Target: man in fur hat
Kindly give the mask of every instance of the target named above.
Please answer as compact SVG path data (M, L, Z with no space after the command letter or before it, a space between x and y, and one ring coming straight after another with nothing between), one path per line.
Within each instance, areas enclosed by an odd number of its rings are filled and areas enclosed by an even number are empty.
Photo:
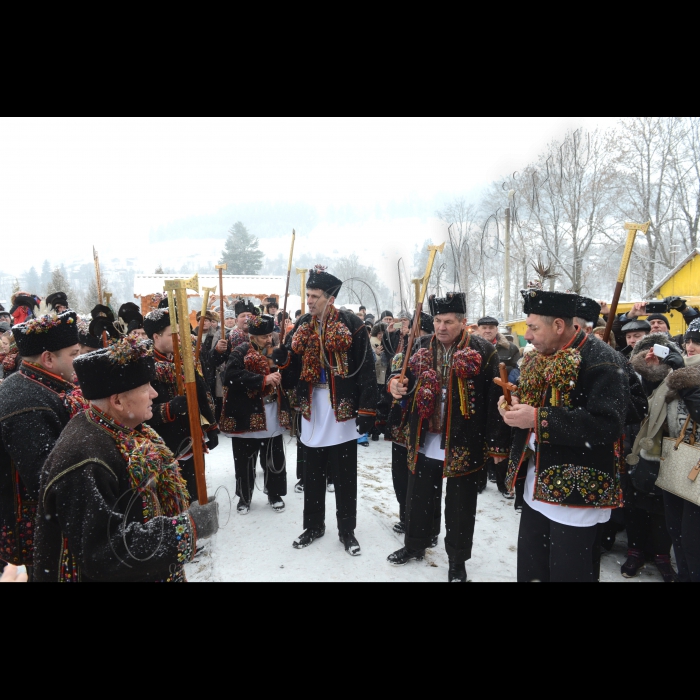
M507 486L512 491L517 480L525 479L525 503L521 522L518 552L518 582L594 582L596 578L594 560L600 525L609 522L612 510L621 506L619 440L623 433L630 400L630 386L613 349L576 327L573 319L580 315L580 296L532 289L523 293L528 329L525 338L536 348L523 360L519 389L511 410L501 404L500 411L507 425L515 430Z
M190 508L190 497L176 458L156 433L145 425L153 416L153 401L158 393L150 386L155 374L153 351L147 342L129 336L104 349L76 359L75 368L86 398L90 401L90 407L70 424L57 444L43 470L36 535L36 581L41 582L185 582L184 566L194 557L197 541L211 536L218 530L218 510L215 502L202 507L195 503Z
M67 296L64 292L57 292L47 296L46 301L47 307L52 311L59 314L63 313L70 308Z
M153 418L149 420L149 425L154 428L171 451L181 463L182 472L186 479L190 493L196 493L196 482L194 464L192 457L190 424L187 397L179 395L174 356L173 337L169 309L159 309L148 314L144 320L144 328L149 338L153 342L155 365L155 378L152 384L158 395L154 403ZM199 370L196 373L197 393L200 413L205 421L203 438L209 451L218 447L218 428L215 418L214 403L203 376ZM194 354L193 337L186 333L181 336L181 345L186 349L188 341Z
M34 522L39 492L41 470L47 458L70 419L82 411L87 406L73 382L74 373L73 364L79 353L77 318L73 311L62 314L36 318L14 327L13 333L22 361L18 371L0 384L0 559L7 563L31 567L33 562Z
M283 433L291 426L291 417L288 403L281 389L281 375L272 361L274 320L272 316L253 316L248 323L250 342L237 347L232 353L226 369L224 382L226 399L220 427L223 433L232 438L236 477L238 504L237 511L241 516L249 513L255 488L255 476L258 457L265 475L265 488L270 506L275 513L284 513L285 505L283 499L287 494L287 477L283 438Z
M116 326L123 336L133 335L140 340L147 340L148 337L144 329L144 318L138 306L131 301L122 305L118 312L118 320Z
M10 313L12 317L14 325L19 325L35 317L39 309L41 302L41 298L26 292L18 292L11 297L12 306Z
M361 550L355 535L357 516L357 468L358 434L363 435L371 431L376 421L377 391L374 356L364 324L355 314L337 310L334 304L343 282L327 272L325 267L317 266L310 273L307 285L307 306L310 313L301 317L281 348L275 351L274 359L284 373L283 384L292 406L302 414L301 440L305 448L304 507L304 532L292 545L297 549L304 549L325 535L327 478L332 477L335 488L339 537L348 554L359 557Z
M470 334L466 327L466 295L457 292L442 299L430 297L430 305L435 331L434 336L421 339L420 348L411 358L406 379L402 385L399 371L390 379L389 388L397 402L412 397L408 423L408 463L410 471L407 498L405 547L389 556L389 564L402 567L412 561L421 561L439 533L440 509L443 481L447 478L447 496L445 518L447 534L445 542L449 560L448 582L467 582L466 562L471 560L480 477L489 458L504 460L507 454L510 436L498 414L499 389L493 381L499 376L499 358L494 346L482 338Z

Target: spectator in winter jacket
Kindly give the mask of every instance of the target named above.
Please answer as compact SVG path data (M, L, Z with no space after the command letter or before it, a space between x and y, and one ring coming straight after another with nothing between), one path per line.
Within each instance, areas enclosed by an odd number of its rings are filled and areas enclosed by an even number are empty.
M512 343L499 333L499 327L500 323L496 318L487 317L481 319L478 324L478 334L488 342L496 346L500 362L505 364L509 372L517 368L518 362L521 358L520 350Z

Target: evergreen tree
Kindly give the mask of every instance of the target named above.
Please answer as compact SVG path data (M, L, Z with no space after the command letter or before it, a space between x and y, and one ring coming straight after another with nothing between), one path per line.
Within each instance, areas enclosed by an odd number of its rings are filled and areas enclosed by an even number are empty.
M228 265L227 274L232 275L258 275L263 266L264 255L259 249L259 240L253 236L241 222L237 222L230 231L220 263Z
M164 270L162 266L163 265L159 265L154 274L159 275L161 275L165 274Z
M40 280L41 286L41 290L25 290L25 291L36 294L40 296L46 296L46 291L51 283L52 273L51 267L49 261L45 260L42 266L42 270Z
M64 268L57 268L52 272L51 279L46 289L46 296L58 292L64 292L68 299L70 307L72 308L79 302L67 279L67 275Z
M25 275L25 279L24 283L25 291L34 294L39 294L41 289L41 281L38 273L35 267L31 267L29 271Z

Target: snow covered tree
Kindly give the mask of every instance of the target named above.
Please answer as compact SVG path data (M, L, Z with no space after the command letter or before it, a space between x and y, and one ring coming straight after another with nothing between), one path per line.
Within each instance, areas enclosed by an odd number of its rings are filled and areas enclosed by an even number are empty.
M31 267L29 271L25 275L23 284L27 292L35 294L39 294L41 289L41 281L38 273L35 267Z
M46 296L46 291L50 284L51 283L52 271L49 261L45 260L42 266L42 270L40 280L41 286L41 290L24 290L35 294L42 295Z
M230 231L220 263L228 265L227 275L258 275L263 266L264 254L259 249L259 240L251 234L242 222L237 222Z

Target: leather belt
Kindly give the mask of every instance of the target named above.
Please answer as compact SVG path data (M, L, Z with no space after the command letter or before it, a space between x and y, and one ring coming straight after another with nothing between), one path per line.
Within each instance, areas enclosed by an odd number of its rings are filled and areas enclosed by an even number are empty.
M325 384L318 384L314 385L313 389L329 389L329 384L327 383Z
M264 397L263 402L264 400L264 405L270 405L277 402L277 396L275 395L269 395L271 396Z

